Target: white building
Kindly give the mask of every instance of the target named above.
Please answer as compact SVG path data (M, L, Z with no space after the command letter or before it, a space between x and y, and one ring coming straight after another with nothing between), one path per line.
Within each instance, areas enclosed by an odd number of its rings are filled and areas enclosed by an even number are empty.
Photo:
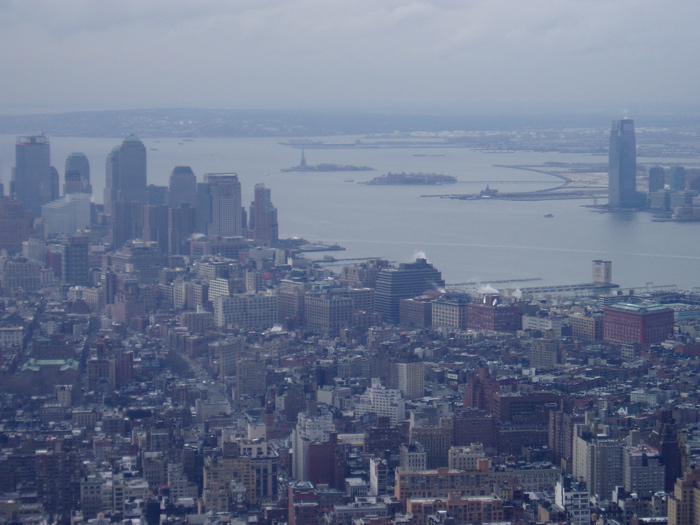
M407 470L418 471L423 471L427 469L427 454L423 445L418 442L413 442L408 445L402 444L400 448L399 460L400 467Z
M209 281L209 299L213 301L220 296L231 296L233 291L233 284L230 279L222 278L214 278Z
M28 259L36 261L44 265L46 264L46 257L47 247L46 243L42 240L34 238L30 238L22 243L22 256Z
M9 348L13 346L21 346L24 335L24 327L20 326L13 327L4 327L0 328L0 348Z
M172 463L168 463L167 468L167 481L170 492L170 497L174 500L190 498L197 500L198 495L198 488L196 483L190 482L184 473L181 465Z
M386 495L388 488L388 478L389 468L386 460L378 458L370 458L369 469L370 470L369 477L369 494L375 496Z
M477 462L486 458L482 443L474 443L469 446L451 446L448 455L448 468L452 469L469 471L477 469Z
M69 235L74 234L77 230L89 228L91 223L90 218L90 195L86 193L71 193L52 202L42 205L42 216L44 220L45 235L47 238L56 235L65 234Z
M398 425L405 420L405 403L399 390L386 388L382 386L378 378L372 378L372 385L360 397L355 406L355 416L358 417L367 413L374 413L378 416L385 416L390 418L392 426Z
M415 399L424 397L424 380L425 370L423 362L419 362L396 363L398 383L398 388L406 399Z
M220 296L214 300L214 319L217 327L229 327L229 326L252 329L265 329L273 327L278 321L278 305L276 293L265 292L252 295L236 294L230 297Z
M292 446L292 478L303 481L308 479L307 464L306 460L307 456L309 443L314 442L324 442L329 440L329 434L335 430L331 413L313 417L301 412L298 415L298 420L296 425L292 432L291 438Z
M573 474L578 478L582 478L586 481L589 492L600 500L605 501L610 499L615 486L623 486L623 461L624 443L617 439L610 439L608 435L601 433L594 427L582 424L576 426L576 435L573 441Z
M579 525L589 525L591 518L589 493L584 490L579 490L577 483L569 483L568 480L560 480L556 482L555 491L555 505L566 512L572 524Z
M556 337L561 337L562 327L565 326L567 318L563 316L557 315L538 316L536 315L522 315L522 330L528 330L539 331L543 333L550 330L553 331Z

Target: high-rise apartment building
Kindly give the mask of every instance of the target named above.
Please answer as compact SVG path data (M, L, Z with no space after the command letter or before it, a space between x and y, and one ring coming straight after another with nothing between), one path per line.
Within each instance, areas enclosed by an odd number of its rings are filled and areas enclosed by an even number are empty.
M138 202L144 205L148 203L146 149L142 141L133 135L131 135L125 139L121 145L114 148L107 157L105 186L104 193L104 203L107 214L112 215L113 203L118 202Z
M424 383L425 367L421 360L416 362L402 362L396 363L396 369L398 389L406 399L416 399L424 396Z
M444 287L445 283L440 272L423 258L419 258L413 263L401 263L398 268L389 268L381 270L377 278L375 292L375 310L393 323L399 323L399 300L411 298L420 295L427 290Z
M577 424L575 428L575 435L573 441L573 449L572 468L574 477L585 480L589 493L602 499L609 498L615 486L623 486L624 482L623 470L624 442L619 439L615 439L601 432L607 432L606 429L597 428L586 424Z
M251 202L250 209L250 222L249 226L254 240L267 246L272 246L276 244L278 239L278 233L277 210L272 204L271 199L271 191L262 184L255 184L254 201Z
M210 221L207 234L217 236L241 236L243 232L243 212L241 204L241 187L237 175L233 173L212 173L204 175L204 182L208 184L211 209Z
M257 396L262 400L266 390L266 370L264 365L256 360L239 360L236 365L236 402L240 405L242 400L247 396Z
M4 249L10 252L18 252L22 250L22 243L35 235L33 224L33 214L31 210L24 208L21 202L2 199L0 202L0 249Z
M649 496L655 493L664 491L665 477L665 472L663 459L658 449L641 444L640 445L626 448L623 457L623 475L625 491L629 493L635 492L641 496Z
M51 201L53 194L53 180L50 163L50 148L49 139L43 135L23 136L18 138L16 144L16 163L13 172L13 188L12 193L15 199L22 202L24 208L32 211L35 217L41 217L41 206Z
M54 443L54 450L37 450L35 454L35 462L37 495L51 521L59 523L70 523L71 511L78 506L80 497L80 483L82 471L82 462L77 451L63 451L60 443Z
M333 416L329 413L319 416L309 416L301 412L298 415L297 423L292 432L291 439L293 452L292 457L292 477L297 480L309 480L308 461L308 450L310 443L317 442L325 442L329 440L330 433L334 431Z
M630 119L613 120L610 137L608 182L609 196L609 208L614 209L636 207L638 203L636 188L636 145L634 121Z

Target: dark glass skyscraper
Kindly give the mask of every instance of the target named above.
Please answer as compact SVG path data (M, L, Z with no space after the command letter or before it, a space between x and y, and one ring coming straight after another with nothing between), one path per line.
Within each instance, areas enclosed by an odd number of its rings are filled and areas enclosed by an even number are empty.
M611 129L609 155L609 197L608 206L612 209L637 207L639 203L636 190L636 145L634 121L630 119L614 120Z
M88 255L89 249L88 242L88 238L83 236L71 236L63 243L62 271L62 275L64 283L74 285L87 285L89 280L88 276L89 272L89 259Z
M278 240L278 233L277 210L273 205L271 199L271 190L263 184L256 184L254 192L255 199L251 202L250 209L249 227L252 232L253 239L268 246L274 246Z
M144 145L135 135L131 135L125 139L121 145L114 148L107 157L104 201L106 212L111 215L114 202L137 202L144 205L148 203L146 150Z
M176 166L173 170L170 176L168 194L168 206L174 208L178 208L183 204L187 204L194 208L197 202L197 181L192 169L188 166Z
M64 194L81 192L92 194L92 187L90 183L90 167L89 162L85 154L80 152L73 152L67 157L65 165L65 173Z
M384 269L380 271L377 279L375 291L375 310L383 315L387 320L395 323L399 322L399 300L418 296L428 290L441 288L445 286L445 282L442 278L441 273L423 258L419 258L413 263L401 263L398 268Z
M50 147L48 138L42 134L34 136L23 136L18 138L16 144L16 163L13 172L13 194L15 199L21 201L25 209L31 210L36 218L41 216L41 206L51 201L53 194L53 182L50 163Z

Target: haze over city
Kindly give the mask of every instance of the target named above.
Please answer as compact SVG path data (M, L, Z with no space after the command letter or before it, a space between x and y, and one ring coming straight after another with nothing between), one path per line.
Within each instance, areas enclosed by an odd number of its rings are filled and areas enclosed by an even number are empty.
M474 1L445 0L387 1L200 1L96 2L87 0L26 2L6 0L0 3L0 113L27 113L89 110L186 107L425 112L518 112L607 110L615 118L642 108L654 111L696 109L700 72L694 65L700 45L696 24L700 16L700 5L693 1L658 2L629 0L609 1L504 0Z
M0 525L699 525L700 519L700 136L698 1L588 0L244 0L0 1Z

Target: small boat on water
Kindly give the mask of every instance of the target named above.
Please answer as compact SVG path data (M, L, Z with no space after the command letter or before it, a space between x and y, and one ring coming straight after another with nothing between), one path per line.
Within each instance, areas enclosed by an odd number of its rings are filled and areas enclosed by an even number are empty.
M550 214L545 214L544 217L547 218L553 218L554 216L553 214L549 213Z

